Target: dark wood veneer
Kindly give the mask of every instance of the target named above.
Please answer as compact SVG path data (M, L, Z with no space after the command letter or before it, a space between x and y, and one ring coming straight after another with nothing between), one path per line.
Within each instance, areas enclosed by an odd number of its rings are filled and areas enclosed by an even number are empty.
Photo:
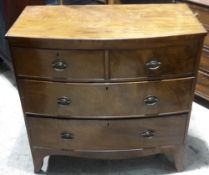
M59 80L71 81L74 80L86 81L99 80L104 80L105 76L105 72L104 63L105 55L104 50L99 50L95 51L89 50L53 50L33 49L15 48L11 51L13 52L17 75L18 76L35 78L40 77L44 79ZM59 62L66 65L64 68L57 69L53 65Z
M190 108L189 103L191 92L187 90L193 85L193 78L188 78L186 79L167 80L160 81L117 83L106 84L98 83L57 83L21 80L19 81L24 107L26 113L43 114L56 117L83 118L113 118L130 116L131 117L136 117L150 115L161 115L167 113L178 112L187 112ZM63 106L59 106L57 103L57 99L63 96L69 98L71 101L69 105ZM154 105L147 105L144 101L147 96L154 96L158 98L158 102Z
M187 115L181 115L175 116L168 116L159 118L137 119L103 120L66 120L39 118L31 117L27 117L26 121L29 125L31 136L31 142L34 147L41 147L53 149L70 150L81 151L81 152L86 150L91 151L102 151L100 152L111 150L131 150L143 148L167 145L172 144L182 144L184 139L185 126L187 118ZM149 136L143 135L143 133L150 130L153 131L153 135ZM70 133L73 137L66 139L61 136L65 133L66 135Z
M170 75L174 77L178 75L190 74L194 73L194 68L197 63L195 59L197 51L197 46L189 44L188 45L157 48L131 50L111 50L109 54L110 58L110 74L111 79L135 78L140 77L138 78L147 77L165 77ZM150 70L148 66L146 66L149 62L155 60L159 62L159 68L153 69Z

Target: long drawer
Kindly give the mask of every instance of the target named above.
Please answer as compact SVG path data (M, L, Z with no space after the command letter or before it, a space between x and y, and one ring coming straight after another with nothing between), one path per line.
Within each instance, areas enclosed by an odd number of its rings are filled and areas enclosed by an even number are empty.
M152 115L159 115L175 112L189 111L190 107L191 93L190 89L193 83L193 78L185 78L187 79L182 79L158 81L121 83L78 83L62 83L22 80L19 81L24 108L26 113L33 114L49 115L58 117L91 118L133 117Z
M124 50L111 50L109 55L110 59L110 75L111 79L125 79L123 78L130 79L140 78L153 77L169 77L167 76L176 77L186 75L194 73L196 63L197 47L193 44L189 45L181 46L166 47L146 49Z
M104 51L100 50L88 51L90 50L58 50L36 49L14 48L12 49L16 70L17 76L26 77L38 78L47 79L77 81L93 81L91 80L98 81L104 79Z
M76 150L124 150L158 146L162 145L179 144L183 142L186 123L187 115L179 115L177 116L168 116L160 118L138 119L109 120L76 120L68 119L70 120L52 119L31 117L27 117L26 120L29 126L31 142L34 147L45 147L57 149Z

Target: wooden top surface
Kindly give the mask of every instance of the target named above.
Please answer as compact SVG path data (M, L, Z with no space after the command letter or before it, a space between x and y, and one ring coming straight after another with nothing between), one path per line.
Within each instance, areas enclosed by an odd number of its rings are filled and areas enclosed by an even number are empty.
M67 39L90 40L101 40L124 39L138 39L185 35L204 34L206 31L194 16L191 10L184 4L149 4L144 5L97 5L75 6L27 6L16 22L8 32L6 36L11 37L31 38L56 39Z

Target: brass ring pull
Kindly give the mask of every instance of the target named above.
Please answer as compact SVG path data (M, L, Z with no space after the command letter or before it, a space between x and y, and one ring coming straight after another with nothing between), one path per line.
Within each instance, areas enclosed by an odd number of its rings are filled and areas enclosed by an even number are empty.
M55 71L62 71L66 69L67 67L67 65L63 60L57 59L52 62L52 66Z
M74 134L70 132L62 132L60 135L61 139L66 140L72 140L74 138Z
M144 100L145 104L149 106L153 106L153 105L157 104L158 100L159 101L157 97L153 96L147 96Z
M141 134L142 137L147 138L151 138L155 135L155 131L151 129L145 129Z
M64 96L57 99L57 104L62 107L65 107L70 105L72 101L70 101L72 100L67 97Z
M152 59L150 60L146 63L146 67L150 70L156 70L160 68L161 64L161 62L156 59Z

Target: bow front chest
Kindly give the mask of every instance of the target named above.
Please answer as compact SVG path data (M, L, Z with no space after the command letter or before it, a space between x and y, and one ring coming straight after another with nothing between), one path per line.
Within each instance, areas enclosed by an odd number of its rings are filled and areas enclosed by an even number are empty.
M106 6L100 5L78 6L27 6L23 12L7 34L12 53L17 83L22 104L34 164L35 172L40 172L44 156L57 154L89 158L104 159L122 159L161 153L174 155L175 165L178 170L183 170L183 158L184 148L190 116L198 65L203 41L206 31L194 16L187 6L183 4L163 4L159 5L112 5Z

